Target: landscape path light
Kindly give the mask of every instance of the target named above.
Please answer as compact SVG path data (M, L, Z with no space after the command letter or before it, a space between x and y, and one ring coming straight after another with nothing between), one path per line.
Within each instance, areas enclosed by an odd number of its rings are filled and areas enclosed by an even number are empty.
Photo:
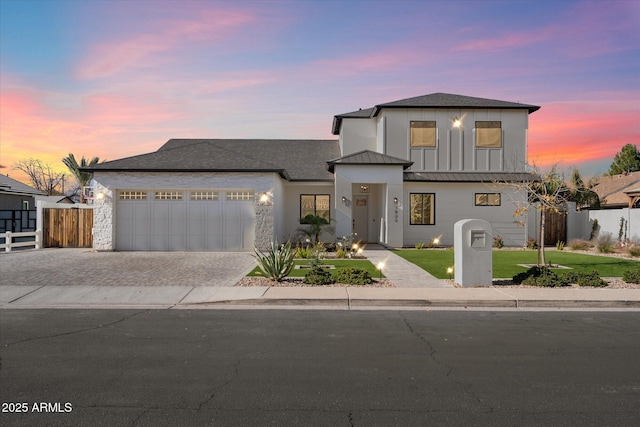
M382 277L382 271L385 267L385 263L383 261L379 261L376 266L377 270L379 270L379 274L380 280Z

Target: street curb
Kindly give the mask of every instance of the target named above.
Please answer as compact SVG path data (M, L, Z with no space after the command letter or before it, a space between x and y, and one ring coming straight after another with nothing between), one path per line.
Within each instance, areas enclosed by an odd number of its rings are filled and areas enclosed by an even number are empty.
M426 300L418 299L408 300L358 299L349 301L345 299L299 299L275 298L270 299L221 300L215 301L205 301L187 304L178 304L177 307L190 306L289 306L309 306L356 307L443 307L459 308L463 307L486 308L613 308L640 309L640 301L633 301L623 300L617 301L579 300Z

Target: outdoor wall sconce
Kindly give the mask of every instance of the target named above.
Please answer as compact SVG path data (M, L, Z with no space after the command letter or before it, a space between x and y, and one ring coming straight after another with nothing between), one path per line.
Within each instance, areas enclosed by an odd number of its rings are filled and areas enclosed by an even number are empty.
M363 193L368 193L369 191L369 186L367 185L360 185L360 191Z
M395 196L393 200L394 206L398 206L399 202L398 198L396 197Z
M459 118L455 117L453 120L453 127L458 128L462 127L461 126L461 120Z
M266 193L261 193L259 197L259 202L262 204L270 204L272 196L272 194L265 192Z
M98 192L96 196L96 199L99 200L103 200L105 198L105 194L102 192Z

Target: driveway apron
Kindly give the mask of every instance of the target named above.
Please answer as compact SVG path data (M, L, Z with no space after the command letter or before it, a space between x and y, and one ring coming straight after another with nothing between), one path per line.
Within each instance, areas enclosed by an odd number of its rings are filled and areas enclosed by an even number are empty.
M48 286L67 286L72 285L101 286L232 286L252 269L256 265L254 257L250 253L194 252L96 252L89 249L70 249L51 248L40 250L27 250L0 254L0 275L3 285Z

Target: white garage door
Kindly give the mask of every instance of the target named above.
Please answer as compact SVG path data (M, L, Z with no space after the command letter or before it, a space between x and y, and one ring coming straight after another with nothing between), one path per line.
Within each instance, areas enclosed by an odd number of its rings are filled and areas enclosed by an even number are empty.
M254 248L255 222L254 191L238 190L123 190L118 192L116 211L116 250L152 251L248 251Z

